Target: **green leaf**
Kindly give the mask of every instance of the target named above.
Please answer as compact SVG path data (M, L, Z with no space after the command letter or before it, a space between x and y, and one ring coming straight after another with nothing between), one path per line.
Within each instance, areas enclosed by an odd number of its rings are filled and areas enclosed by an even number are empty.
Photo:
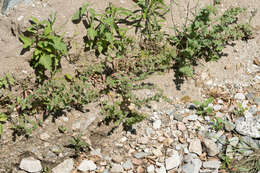
M72 21L77 21L81 19L86 10L87 6L87 5L84 4L76 13L75 12L72 18Z
M32 16L31 15L31 20L34 24L38 24L39 23L38 19Z
M19 36L19 37L23 43L24 44L23 47L25 49L29 47L30 48L32 46L33 42L33 40L29 38L22 35Z
M42 65L44 68L50 71L52 71L52 57L49 55L44 55L40 57L39 62L38 64Z
M94 40L97 35L97 30L96 32L93 28L89 28L88 27L87 32L91 40Z
M7 115L3 114L5 113L0 113L0 122L4 122L7 121Z

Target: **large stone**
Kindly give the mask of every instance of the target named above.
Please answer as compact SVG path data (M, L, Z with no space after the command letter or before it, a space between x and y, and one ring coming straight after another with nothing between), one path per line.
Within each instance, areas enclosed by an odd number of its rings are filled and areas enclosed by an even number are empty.
M189 147L189 151L192 153L197 153L195 154L201 155L202 153L202 148L201 143L199 139L193 139L190 143Z
M165 160L166 170L170 170L174 168L176 168L180 165L181 161L181 159L177 151L173 150L173 155Z
M240 134L254 138L260 138L260 132L259 134L260 128L260 120L259 122L258 117L250 117L246 118L243 117L239 118L235 121L236 126L235 130Z
M9 9L14 7L14 6L19 4L20 3L30 4L34 1L30 0L4 0L3 5L1 11L2 14L6 14Z
M218 154L219 152L218 146L217 145L213 140L207 139L205 138L203 141L204 144L207 150L208 155L210 156L214 156Z
M42 166L40 161L33 158L33 157L30 157L22 159L20 163L19 168L28 172L32 173L36 172L40 172L42 170Z
M191 159L191 161L187 163L185 163L182 167L182 172L185 173L199 173L200 169L202 165L202 163L200 159Z
M74 162L73 159L67 159L65 160L54 168L52 169L52 173L70 173L72 170L74 166Z
M80 164L78 168L77 169L83 172L86 171L92 171L96 170L97 166L96 165L93 161L89 160L83 160Z

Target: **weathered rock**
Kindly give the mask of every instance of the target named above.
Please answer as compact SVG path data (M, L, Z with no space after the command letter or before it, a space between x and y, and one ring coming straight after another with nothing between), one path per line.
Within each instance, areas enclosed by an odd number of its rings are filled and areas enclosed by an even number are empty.
M192 153L197 153L195 154L201 155L202 153L202 148L201 143L199 139L193 139L190 143L189 147L189 151Z
M159 120L155 120L153 123L153 128L155 129L159 129L161 126L161 120L157 119Z
M159 167L161 168L156 168L155 172L158 173L166 173L166 170L164 166Z
M203 166L204 168L213 169L219 169L219 168L221 164L222 163L218 160L214 159L215 160L211 160L204 162L203 161Z
M32 2L32 0L4 0L3 5L1 11L2 14L6 14L9 9L14 7L16 5L20 3L31 4Z
M219 152L219 150L215 142L212 140L204 138L203 142L207 150L208 155L210 156L214 156L218 154Z
M52 169L52 173L70 173L72 171L74 164L74 163L73 159L67 159L65 160L57 166L56 167Z
M231 146L236 147L239 141L239 138L237 137L233 137L229 139L229 142Z
M185 173L199 173L200 169L200 168L202 165L202 163L200 159L192 159L190 162L186 163L182 166L182 172Z
M28 172L32 173L36 172L40 172L42 170L42 166L40 161L33 158L34 157L29 157L27 158L23 158L20 163L19 168Z
M148 173L154 173L155 169L154 165L149 165L146 170L147 172Z
M233 97L237 100L244 100L245 99L245 95L242 93L238 93Z
M123 167L119 164L112 164L111 172L114 173L120 173L124 171Z
M227 121L226 123L225 121L225 126L224 126L226 131L230 132L230 131L234 130L236 126L235 125L235 124L229 121Z
M260 128L260 123L257 118L253 117L243 118L245 117L241 117L239 118L235 121L236 127L237 128L235 128L238 133L243 135L252 137L253 138L260 138L260 132L259 134Z
M170 157L166 159L165 158L165 162L166 170L170 170L174 168L176 168L180 165L181 161L181 159L178 152L174 150L173 151L173 155Z
M130 170L134 168L132 167L134 167L132 162L130 161L132 160L127 160L127 161L122 164L124 165L122 165L125 170Z
M80 164L77 169L83 172L86 171L93 171L97 169L97 167L95 163L93 161L89 160L83 160Z

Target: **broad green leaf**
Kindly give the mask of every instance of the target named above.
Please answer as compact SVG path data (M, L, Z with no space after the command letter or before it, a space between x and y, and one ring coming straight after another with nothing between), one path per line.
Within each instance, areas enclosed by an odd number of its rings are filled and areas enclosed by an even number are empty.
M30 48L32 46L33 42L33 40L29 38L22 35L19 36L19 37L23 43L24 44L23 47L25 49L29 47Z
M4 122L7 121L7 115L3 114L5 113L0 113L0 122Z
M41 56L39 60L39 64L41 65L46 69L50 71L52 71L52 57L49 55L45 55Z
M111 33L107 32L105 33L106 39L111 43L109 44L113 44L113 39L114 41L113 36Z
M40 23L39 22L38 19L32 16L31 17L31 21L36 24Z
M92 28L88 28L87 31L89 36L91 40L94 40L97 34L97 32Z

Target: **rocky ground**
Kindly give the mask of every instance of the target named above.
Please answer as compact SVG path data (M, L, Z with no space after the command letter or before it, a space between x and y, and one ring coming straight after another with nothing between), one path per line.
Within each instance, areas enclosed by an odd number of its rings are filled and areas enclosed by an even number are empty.
M136 125L130 131L124 131L121 126L110 133L111 127L101 124L102 117L99 111L99 106L95 103L88 105L89 111L84 113L75 111L70 112L65 116L60 117L54 121L50 117L44 122L43 126L34 131L31 137L27 139L22 136L13 141L11 132L7 130L9 124L5 125L4 132L0 142L0 172L24 173L29 172L75 173L77 172L124 173L173 173L177 172L182 173L236 172L239 166L247 166L247 159L256 160L256 168L250 172L259 172L260 167L260 46L260 20L254 23L256 36L247 42L241 41L236 42L234 46L228 46L225 50L226 56L216 62L204 63L195 68L196 75L191 79L187 79L178 91L174 82L174 73L170 72L160 75L154 75L144 81L154 84L163 90L169 101L160 100L159 102L153 102L140 110L148 115L146 120ZM8 55L5 49L0 49L3 56L0 60L1 72L11 71L15 72L24 70L31 74L27 61L19 59L9 70L6 65L17 59L18 55L15 51ZM89 150L80 154L77 158L73 157L75 149L68 147L73 136L76 137L82 133L81 140L89 143ZM197 105L193 104L194 100L203 101L212 96L215 100L207 105L214 110L210 115L199 115ZM7 25L7 18L9 14L13 20L20 16L19 10L15 9L17 13L11 12L5 16L1 16L0 21L6 22L1 31L6 31L13 23ZM138 93L140 97L150 97L157 91L144 89ZM239 4L260 9L260 2L251 1ZM68 130L61 134L57 128L62 126ZM11 45L10 50L16 48L20 49L22 45ZM2 36L2 46L6 44L8 39ZM54 4L61 8L56 1L50 7L55 8ZM98 2L97 8L102 8L102 3ZM10 41L17 40L17 37L11 37ZM239 172L248 172L246 169ZM125 1L119 2L124 5Z

